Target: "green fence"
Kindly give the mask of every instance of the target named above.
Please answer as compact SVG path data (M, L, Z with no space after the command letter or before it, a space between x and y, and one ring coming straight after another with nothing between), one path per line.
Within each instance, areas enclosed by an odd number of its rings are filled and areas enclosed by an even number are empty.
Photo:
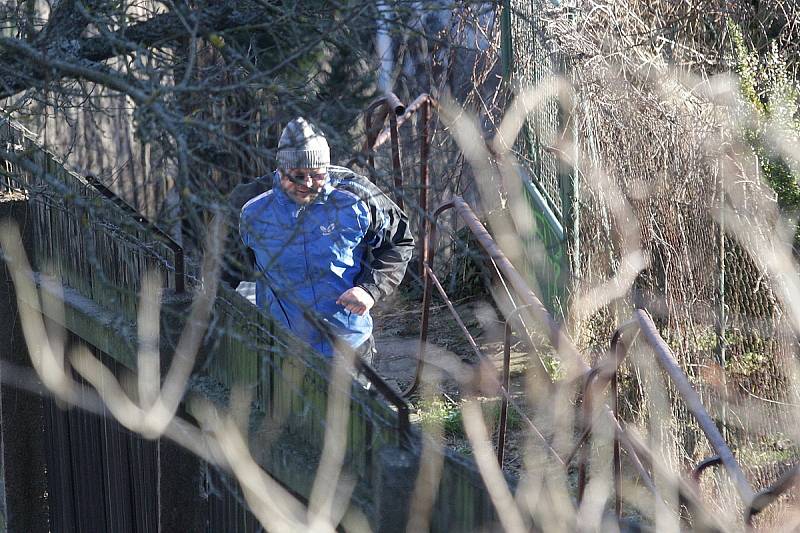
M521 236L527 259L520 269L527 274L532 285L539 288L543 301L557 317L567 297L570 279L576 272L578 263L577 202L577 171L562 161L555 148L567 127L564 111L554 97L528 115L514 147L514 153L521 166L520 175L536 226L531 234ZM567 75L568 67L565 57L546 40L538 14L539 10L551 6L551 2L538 0L533 1L505 0L502 11L502 57L505 82L514 92L536 87L555 87L556 77Z

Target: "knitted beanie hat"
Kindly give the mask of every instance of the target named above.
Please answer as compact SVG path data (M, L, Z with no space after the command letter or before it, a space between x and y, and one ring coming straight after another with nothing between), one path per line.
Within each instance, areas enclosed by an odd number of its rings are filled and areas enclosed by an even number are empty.
M327 141L322 133L314 126L302 117L298 117L288 123L284 129L279 140L277 156L280 166L285 169L292 168L322 168L330 164L330 150Z

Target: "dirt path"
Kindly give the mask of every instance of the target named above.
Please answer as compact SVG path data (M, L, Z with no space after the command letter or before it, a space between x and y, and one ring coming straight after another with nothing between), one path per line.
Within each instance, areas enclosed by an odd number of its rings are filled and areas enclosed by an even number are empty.
M472 453L469 444L460 427L459 403L461 395L457 380L452 377L452 369L461 363L476 364L478 357L445 304L435 299L432 305L425 358L428 381L438 374L441 403L435 408L441 411L437 416L445 417L445 440L447 445L465 454ZM373 311L375 326L374 332L378 354L375 363L376 370L393 386L399 390L405 390L412 382L417 366L422 307L420 301L397 295L379 304ZM472 298L454 302L454 306L476 343L479 350L492 361L500 378L503 366L503 341L504 325L493 306L486 300ZM516 473L522 464L519 446L524 440L524 432L519 418L510 413L504 468L509 473ZM524 383L525 369L529 363L528 354L521 351L520 343L513 343L511 353L511 396L521 405L525 405ZM495 425L499 406L499 399L486 398L487 423ZM418 404L418 399L412 398L412 420L431 415L425 411L431 407Z
M373 312L375 323L375 337L378 354L375 365L381 375L398 388L405 388L411 383L417 365L422 309L421 302L407 299L401 294L380 303ZM447 363L455 358L465 363L473 364L478 361L478 357L445 304L439 301L434 301L431 308L426 359L432 366L447 369L453 366ZM500 320L494 308L488 301L473 298L454 302L454 306L476 343L479 350L494 362L498 372L502 371L503 332L504 324ZM520 352L516 343L512 345L511 362L511 376L522 375L526 366L527 354ZM453 379L444 379L442 386L445 393L457 393L457 388Z

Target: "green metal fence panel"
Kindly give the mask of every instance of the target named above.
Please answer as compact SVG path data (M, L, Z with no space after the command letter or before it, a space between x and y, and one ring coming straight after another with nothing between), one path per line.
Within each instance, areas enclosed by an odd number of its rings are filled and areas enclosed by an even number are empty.
M557 317L568 296L570 279L578 262L577 212L575 208L578 193L577 172L563 161L555 147L559 144L565 129L564 111L556 98L551 98L529 114L514 147L514 153L521 166L520 175L532 214L536 222L535 229L528 235L521 235L526 262L518 267L527 275L532 286L539 287L543 301ZM501 27L504 70L507 74L507 84L516 91L539 87L555 89L557 77L565 75L568 68L564 57L547 41L538 13L552 3L547 0L526 1L518 0L507 0L504 4Z

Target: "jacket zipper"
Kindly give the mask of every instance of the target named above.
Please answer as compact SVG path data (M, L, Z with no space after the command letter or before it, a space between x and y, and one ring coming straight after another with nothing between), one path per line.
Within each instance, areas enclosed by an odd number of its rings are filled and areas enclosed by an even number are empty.
M303 245L305 269L305 278L312 292L314 304L314 312L319 308L319 304L315 288L311 278L311 274L309 270L309 262L307 244L307 238L309 226L306 222L312 218L308 215L306 215L306 220L303 221ZM322 337L322 333L320 331L320 342L319 347L321 350L326 340ZM302 206L298 212L298 219L301 213L303 213L307 206Z

